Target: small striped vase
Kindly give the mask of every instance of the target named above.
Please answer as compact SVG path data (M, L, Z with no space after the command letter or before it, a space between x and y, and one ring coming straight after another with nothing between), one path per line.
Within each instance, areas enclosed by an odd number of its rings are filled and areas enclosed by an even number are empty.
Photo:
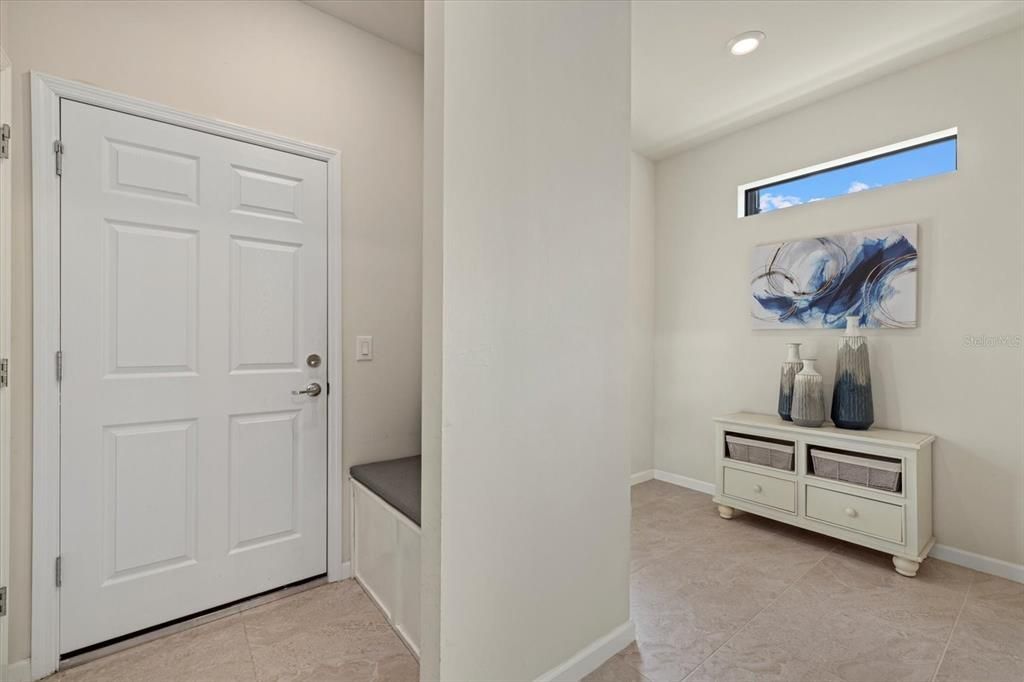
M801 426L810 427L819 427L825 422L825 408L823 390L823 380L821 375L814 366L815 358L803 358L803 369L795 376L793 400L791 414L793 423Z

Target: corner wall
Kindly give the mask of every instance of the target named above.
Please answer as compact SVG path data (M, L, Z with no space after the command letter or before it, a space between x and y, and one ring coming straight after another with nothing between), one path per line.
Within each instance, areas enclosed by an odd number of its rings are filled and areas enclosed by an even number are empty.
M343 286L342 294L344 427L342 448L345 466L415 454L420 448L420 351L422 115L422 58L299 2L3 2L5 47L14 66L13 217L14 239L14 331L11 382L13 415L11 639L10 659L13 663L29 656L32 426L32 282L29 70L36 70L182 109L340 150L342 202ZM375 335L375 361L354 363L355 334Z
M435 348L424 392L424 533L423 566L424 634L424 676L453 681L578 679L633 640L629 613L629 459L627 453L627 355L630 229L630 3L548 2L450 2L427 9L427 191L441 193L440 206L425 198L425 238L432 263L425 262L424 348Z
M425 682L441 680L441 595L442 439L443 321L444 249L444 118L445 44L444 25L446 4L441 0L426 0L424 10L424 112L422 271L422 365L421 502L420 679Z
M654 189L655 175L654 164L646 158L634 152L631 158L631 198L629 266L628 349L629 366L628 377L628 394L629 412L627 442L630 456L632 474L648 472L654 468L654 454L653 443L654 427L653 414L654 408L653 357L654 313L655 194Z
M779 367L788 341L804 342L807 357L816 355L828 386L832 385L837 331L752 331L748 312L750 251L755 244L910 222L920 224L919 326L910 330L869 330L877 426L937 434L934 455L934 521L938 543L1020 565L1024 560L1024 350L1019 343L1024 330L1024 32L1015 30L878 80L657 163L656 399L655 468L704 481L713 481L712 417L740 410L775 413ZM736 185L954 126L959 126L959 169L956 173L741 219L736 218ZM1017 343L972 348L965 339L972 336L1017 338Z

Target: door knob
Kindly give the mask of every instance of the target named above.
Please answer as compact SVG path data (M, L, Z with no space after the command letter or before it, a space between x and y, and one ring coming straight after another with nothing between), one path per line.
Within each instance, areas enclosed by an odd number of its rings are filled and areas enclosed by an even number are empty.
M313 382L308 385L304 390L293 390L291 395L308 395L312 397L315 397L321 394L322 390L320 384Z

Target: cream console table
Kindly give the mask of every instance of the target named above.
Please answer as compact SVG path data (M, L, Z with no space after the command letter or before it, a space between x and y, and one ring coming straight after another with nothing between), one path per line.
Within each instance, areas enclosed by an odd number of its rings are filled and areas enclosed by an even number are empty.
M932 532L932 435L878 429L855 431L826 426L819 428L800 427L775 416L741 413L715 418L716 492L714 498L722 518L730 519L738 509L892 554L896 572L913 578L934 543Z

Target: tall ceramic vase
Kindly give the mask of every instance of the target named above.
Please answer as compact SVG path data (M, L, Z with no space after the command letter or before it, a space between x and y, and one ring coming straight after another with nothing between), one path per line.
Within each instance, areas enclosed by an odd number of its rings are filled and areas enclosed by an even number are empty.
M862 430L869 428L873 422L873 406L868 347L865 338L859 334L859 318L855 316L848 316L845 334L839 341L836 363L835 383L831 408L831 419L838 428Z
M786 362L782 362L778 401L778 414L783 420L792 421L791 412L795 376L804 366L799 354L800 343L789 343Z
M793 399L791 414L793 422L798 425L808 427L820 427L825 421L825 411L822 376L814 366L815 358L804 358L802 370L795 376Z

